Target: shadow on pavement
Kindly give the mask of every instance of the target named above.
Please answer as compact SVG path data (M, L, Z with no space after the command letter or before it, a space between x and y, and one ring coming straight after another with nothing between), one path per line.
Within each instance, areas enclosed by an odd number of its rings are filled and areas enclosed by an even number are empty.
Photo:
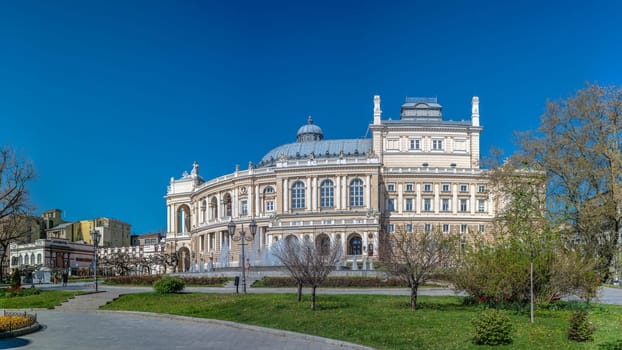
M7 338L9 339L4 339L0 340L0 349L8 349L26 346L30 344L30 341L24 339L18 338Z

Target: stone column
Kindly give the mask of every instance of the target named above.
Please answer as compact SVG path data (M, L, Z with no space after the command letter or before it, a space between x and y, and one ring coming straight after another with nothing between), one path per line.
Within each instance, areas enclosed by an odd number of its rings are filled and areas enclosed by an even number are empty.
M334 195L335 203L335 209L341 209L341 189L340 176L337 176L335 179L334 183L335 189L335 197Z
M307 176L306 183L306 193L307 195L305 197L305 210L311 210L311 204L312 198L311 198L313 194L311 188L311 179L308 177Z
M416 212L417 214L421 214L421 209L422 205L421 198L421 184L417 183L416 186Z
M371 207L371 178L368 174L366 177L365 186L365 199L366 209L370 209Z
M470 212L471 214L475 214L476 206L475 196L476 186L475 184L469 184L470 188Z
M434 208L434 213L437 214L439 213L439 186L438 184L434 184L434 204L433 202Z
M318 177L313 177L312 184L312 192L311 190L312 198L312 208L310 208L314 211L317 211L318 207L318 190L317 185L318 187L317 178Z
M288 197L289 191L288 183L288 179L284 179L283 182L283 193L282 197L283 203L283 212L285 213L289 211L289 205L288 201L289 201Z

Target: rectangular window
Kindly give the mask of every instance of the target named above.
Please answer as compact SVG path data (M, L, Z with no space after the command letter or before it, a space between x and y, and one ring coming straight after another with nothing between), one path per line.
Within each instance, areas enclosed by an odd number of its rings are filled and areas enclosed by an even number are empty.
M395 231L395 227L394 224L388 224L387 227L388 232L392 232L391 233Z
M421 144L420 139L409 139L409 149L412 150L420 150L421 148Z
M432 211L432 200L429 198L425 198L423 204L423 211L428 212Z
M468 192L468 184L460 184L460 192Z
M468 200L466 199L460 199L460 206L459 211L462 212L467 212L468 210Z
M411 198L406 198L405 201L405 211L407 211L409 212L414 210L413 201L413 199Z
M270 212L274 211L274 201L270 200L269 200L267 201L266 202L266 212Z
M442 192L450 192L450 184L444 183L446 184L442 184Z
M432 184L428 183L427 183L425 184L424 185L424 192L431 192L432 190Z
M433 139L432 142L432 149L435 150L443 150L443 140L441 139Z
M485 233L485 225L483 224L479 224L478 227L478 232L481 233Z
M391 183L387 185L387 188L389 192L394 192L395 190L395 184Z
M486 200L480 200L482 199L478 200L478 212L485 212L486 210Z
M399 139L387 139L387 150L399 150Z
M395 200L393 198L389 198L387 201L387 211L389 212L393 212L395 209Z
M467 224L461 224L460 227L460 233L465 234L463 233L467 233L468 229L468 228Z
M243 216L247 216L248 214L248 209L247 200L242 200L241 203L241 211L240 215Z
M447 198L443 198L441 201L441 211L445 212L449 212L450 210L450 199Z
M430 233L432 230L432 225L430 224L424 224L424 232L426 233Z
M405 231L409 233L413 232L413 225L411 224L406 224L405 227Z
M448 224L443 224L442 227L442 232L445 233L449 233L450 231L450 225Z
M411 183L407 183L406 186L406 191L408 192L412 192L413 190L413 184Z
M485 193L486 191L486 186L483 184L478 184L478 192L481 193Z

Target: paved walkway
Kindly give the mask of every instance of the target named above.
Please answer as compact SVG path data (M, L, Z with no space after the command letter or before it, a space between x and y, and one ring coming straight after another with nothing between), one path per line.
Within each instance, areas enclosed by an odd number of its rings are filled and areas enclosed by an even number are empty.
M148 313L108 311L98 311L99 307L123 294L151 291L152 287L132 287L100 286L101 292L76 297L53 310L37 310L38 319L45 329L32 334L12 339L0 340L0 349L24 347L31 349L63 349L108 350L112 347L142 350L165 349L216 349L220 350L237 349L370 349L359 345L297 333L245 325L224 321ZM323 288L318 290L318 294L372 294L409 295L409 289L357 289ZM622 304L622 289L604 287L601 294L601 303ZM75 283L65 287L58 285L47 285L39 286L45 289L57 289L92 290L92 284L84 283ZM188 287L187 291L198 292L231 293L235 291L234 287L211 288L205 287ZM294 293L294 288L248 288L248 293ZM454 295L452 290L440 288L419 290L421 295Z
M303 334L224 321L150 313L109 311L98 311L99 307L116 298L121 294L134 293L153 290L146 287L119 287L103 286L102 292L78 296L51 310L36 310L38 321L45 327L41 331L13 339L0 340L0 349L25 347L29 349L64 350L68 349L105 350L112 348L142 350L165 349L213 349L217 350L240 349L301 349L305 350L336 349L371 349L360 345ZM45 285L44 289L84 289L90 287L86 284L65 287ZM232 288L216 288L220 292L232 293ZM188 288L206 291L210 288Z

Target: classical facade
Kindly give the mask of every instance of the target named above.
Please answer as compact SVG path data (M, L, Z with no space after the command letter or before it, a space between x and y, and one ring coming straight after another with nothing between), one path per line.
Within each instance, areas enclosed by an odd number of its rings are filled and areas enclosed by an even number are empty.
M31 243L20 244L14 243L10 243L10 268L30 271L34 270L41 271L55 271L72 270L75 272L81 270L88 270L92 264L94 255L94 249L93 245L71 242L64 239L39 239ZM49 282L49 273L45 274L41 274L39 278L44 282Z
M269 248L280 239L311 237L320 245L324 240L340 241L348 260L364 256L372 260L383 254L383 243L386 237L396 231L407 232L438 230L450 234L463 234L469 231L484 233L494 217L494 209L485 171L480 168L479 140L482 129L479 119L479 98L473 96L470 121L451 121L442 119L442 107L435 98L407 98L401 108L399 118L383 119L379 96L375 96L370 138L356 139L325 139L322 129L309 117L306 124L299 128L294 142L271 149L257 164L249 163L248 168L212 179L202 179L196 161L190 173L184 173L181 178L171 178L165 198L167 206L167 249L178 253L181 262L180 269L184 271L200 266L238 266L240 259L239 242L229 242L227 225L231 219L237 224L237 233L244 228L247 232L250 220L254 219L258 226L256 237L246 248L252 264L270 263Z

